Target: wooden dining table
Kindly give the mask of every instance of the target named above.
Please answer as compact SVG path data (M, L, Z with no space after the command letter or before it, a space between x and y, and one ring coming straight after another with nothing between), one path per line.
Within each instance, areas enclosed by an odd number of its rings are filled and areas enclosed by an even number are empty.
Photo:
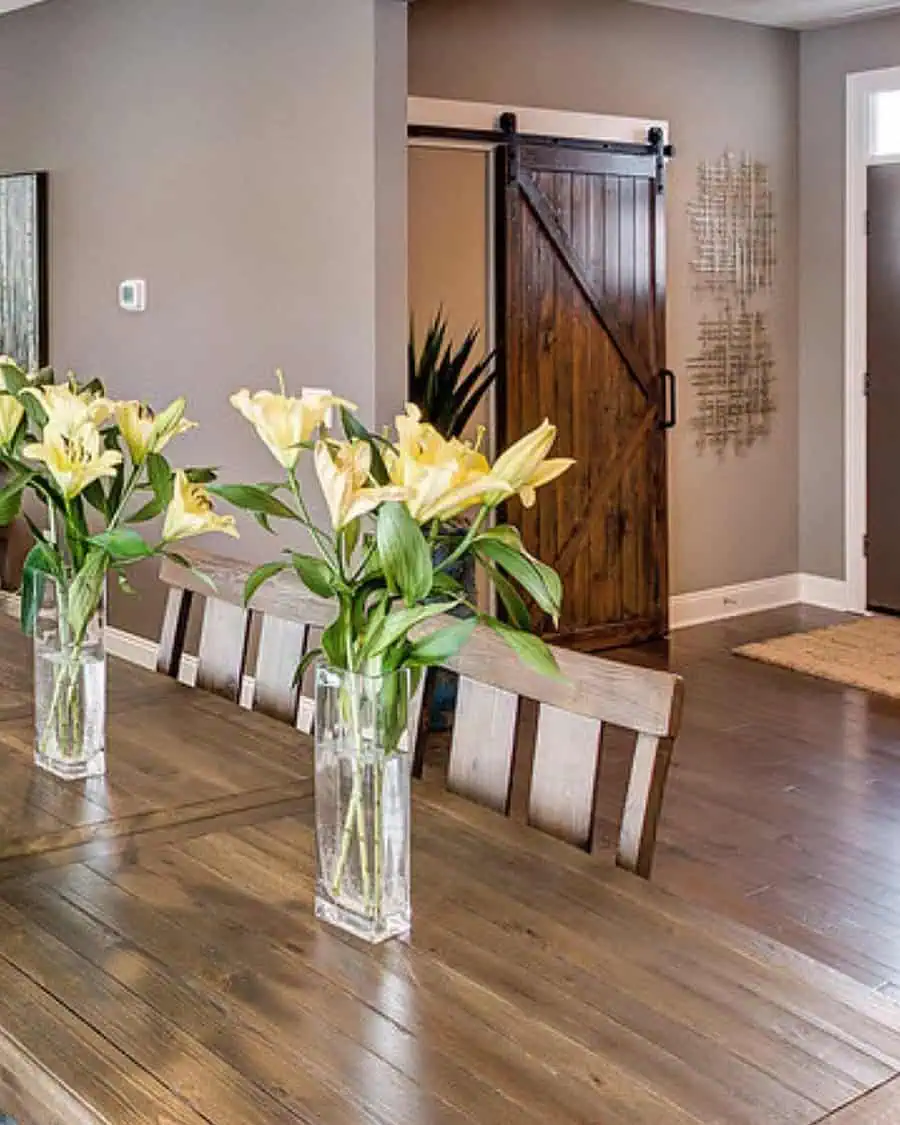
M417 784L413 800L414 921L410 938L372 948L315 921L311 743L292 728L152 673L111 660L107 778L72 784L38 773L31 764L30 649L10 623L1 622L0 644L0 1110L21 1125L463 1125L813 1125L884 1125L900 1121L900 1007L829 968L678 898L608 863L427 784Z

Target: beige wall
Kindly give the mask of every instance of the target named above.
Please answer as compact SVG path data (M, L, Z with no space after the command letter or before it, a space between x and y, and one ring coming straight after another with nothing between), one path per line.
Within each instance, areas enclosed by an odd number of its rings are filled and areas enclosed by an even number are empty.
M419 347L438 308L443 306L453 344L460 345L474 324L479 326L481 333L474 357L480 359L487 345L488 323L488 156L480 151L427 147L409 148L409 298ZM487 423L486 400L473 422Z
M670 462L673 593L681 593L796 571L798 559L797 467L797 162L796 158L798 55L797 35L611 0L417 0L410 13L410 90L417 95L668 119L678 154L672 165L668 202L669 240L669 361L679 374L679 400L682 422L672 437ZM691 251L684 209L693 192L696 163L726 150L748 151L769 164L778 210L778 290L772 302L778 409L771 437L743 456L699 454L689 424L693 405L684 362L694 349L698 306L690 290L688 267Z
M405 335L405 6L392 0L53 0L0 18L0 169L48 168L51 178L51 352L55 365L106 378L113 394L163 402L186 391L201 429L184 439L178 454L193 463L225 464L230 479L270 479L274 465L226 399L240 385L262 386L280 364L294 385L329 386L357 401L368 419L376 413L376 350L384 372L402 360ZM115 602L113 623L152 634L157 626L158 594L149 603ZM148 279L149 309L139 317L116 310L116 285L127 276ZM282 547L251 526L239 547L219 539L221 549L269 557ZM383 374L385 414L402 398L402 366L393 383ZM393 245L396 264L379 271L376 317L376 249Z
M802 570L834 578L844 578L844 474L843 465L844 384L844 221L846 117L846 75L854 72L900 65L900 17L895 16L806 33L801 35L800 208L800 558Z

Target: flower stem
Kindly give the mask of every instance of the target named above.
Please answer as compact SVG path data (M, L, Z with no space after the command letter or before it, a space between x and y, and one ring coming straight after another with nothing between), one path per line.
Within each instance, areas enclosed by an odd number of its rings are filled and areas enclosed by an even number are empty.
M303 517L303 522L309 531L324 559L332 565L339 568L339 559L334 549L330 546L320 530L315 525L312 521L306 504L304 500L294 470L288 473L291 492L299 506Z
M454 551L435 569L439 572L447 571L467 550L479 532L484 521L491 508L487 505L483 505L471 527L462 541Z

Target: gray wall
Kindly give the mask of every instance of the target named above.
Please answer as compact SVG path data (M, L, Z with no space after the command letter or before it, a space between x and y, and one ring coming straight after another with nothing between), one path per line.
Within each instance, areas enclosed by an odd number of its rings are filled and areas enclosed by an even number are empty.
M838 579L844 578L844 464L843 457L844 391L844 205L846 162L846 77L849 73L900 65L900 15L801 34L800 203L800 485L800 558L802 570Z
M669 234L669 360L680 375L681 426L673 433L670 461L673 593L681 593L796 571L798 560L797 467L797 179L798 47L796 34L608 0L419 0L410 11L410 89L412 94L668 119L679 155L672 165L668 210ZM696 163L726 151L748 151L770 165L778 212L780 265L777 292L772 302L778 409L771 437L743 456L699 454L687 422L693 410L684 361L694 351L698 305L691 292L688 268L691 252L685 208L693 193Z
M185 391L201 428L183 440L178 455L193 463L224 464L230 479L271 479L274 464L227 401L233 389L266 385L279 365L294 385L328 386L358 402L369 420L376 412L376 352L382 368L385 414L390 396L401 401L405 321L405 6L390 0L51 0L0 18L0 169L47 168L51 174L52 358L56 365L105 378L114 396L147 398L160 404ZM158 625L158 591L145 603L115 602L113 623L152 635ZM140 317L116 309L116 284L126 277L145 277L149 285L149 310ZM240 545L220 539L209 545L255 557L272 556L281 546L250 529ZM379 305L376 311L376 249L391 244L396 258L378 272ZM387 372L401 363L392 383Z

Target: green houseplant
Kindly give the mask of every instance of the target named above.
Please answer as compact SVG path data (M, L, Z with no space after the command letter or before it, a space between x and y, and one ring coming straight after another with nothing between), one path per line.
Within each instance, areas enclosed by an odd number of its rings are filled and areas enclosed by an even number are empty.
M475 363L472 358L481 332L477 325L472 327L461 346L457 347L448 334L448 324L444 311L440 307L431 323L420 350L417 345L415 327L411 322L408 351L408 372L409 400L420 409L423 422L428 423L445 439L461 438L479 405L496 379L495 352L491 351Z

